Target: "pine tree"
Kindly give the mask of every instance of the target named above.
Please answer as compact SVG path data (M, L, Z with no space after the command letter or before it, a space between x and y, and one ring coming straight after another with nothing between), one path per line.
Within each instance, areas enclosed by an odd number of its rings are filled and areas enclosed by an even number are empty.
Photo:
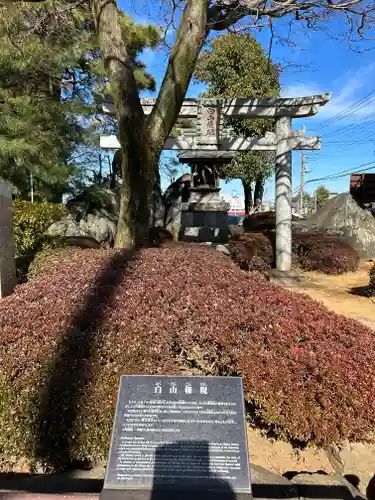
M79 174L80 164L76 162L74 152L79 147L92 147L94 133L98 127L93 124L92 116L97 111L92 105L92 91L106 82L96 34L90 11L82 3L73 9L66 10L69 4L65 1L48 1L36 4L20 3L3 6L0 12L0 23L2 27L2 35L0 39L0 177L10 180L19 196L28 197L31 174L33 179L36 196L52 198L67 190L70 181ZM121 21L126 42L131 45L134 63L137 67L139 88L153 88L155 83L142 64L137 61L137 56L144 48L157 45L160 37L158 30L152 26L135 25L128 16L122 15Z

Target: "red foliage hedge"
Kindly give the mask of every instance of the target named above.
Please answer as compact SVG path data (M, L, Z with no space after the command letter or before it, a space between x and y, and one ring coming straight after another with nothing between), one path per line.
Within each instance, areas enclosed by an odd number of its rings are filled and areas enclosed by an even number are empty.
M301 232L293 235L292 244L293 242L293 250L297 257L301 267L307 270L317 270L332 275L337 275L352 271L358 270L359 258L358 253L343 240L335 236L329 235L325 233L307 232Z
M232 260L238 264L241 269L249 271L253 270L262 271L266 271L272 268L274 263L274 233L270 232L251 232L238 235L233 235L231 240L228 245L231 255Z
M246 216L243 222L243 226L245 231L271 231L275 229L276 225L276 215L274 211L268 211L266 212L260 212L254 213L248 216ZM299 219L293 215L292 218L293 221L297 221L301 219Z
M255 213L249 216L247 215L243 221L243 226L245 231L256 231L275 230L276 220L275 212L261 212L259 213Z
M314 270L322 272L326 274L335 275L357 270L359 262L359 257L357 252L342 240L338 237L316 232L295 232L292 237L293 257L295 265L299 266L306 270ZM255 270L264 271L272 268L274 263L275 243L275 234L272 230L262 232L246 232L233 238L229 245L232 258L243 270Z
M335 315L308 297L297 295L267 282L257 273L246 273L219 252L205 248L186 245L160 249L143 249L132 257L121 252L97 250L78 250L60 254L60 264L16 289L14 294L0 302L0 454L4 457L25 457L56 469L76 460L95 461L106 458L120 374L175 374L179 373L240 374L244 377L245 396L251 417L280 437L306 442L311 440L321 445L346 439L363 441L375 428L375 352L374 332L355 321Z

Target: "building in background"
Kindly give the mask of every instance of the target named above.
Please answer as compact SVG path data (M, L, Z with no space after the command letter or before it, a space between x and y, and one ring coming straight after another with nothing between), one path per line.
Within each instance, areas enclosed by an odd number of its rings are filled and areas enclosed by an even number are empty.
M375 203L375 174L371 173L353 173L350 177L350 193L357 202L362 205L367 205L373 208Z
M303 208L301 213L300 206L300 199L299 195L292 197L292 213L296 215L303 216L307 216L312 214L316 212L318 207L317 206L317 191L312 193L304 192L303 204ZM327 192L327 200L335 197L340 193L334 192Z
M223 198L224 198L226 202L230 204L230 209L228 213L230 215L245 215L245 201L244 196L240 196L237 191L232 191L232 194L223 194ZM274 208L270 202L262 203L260 210L263 212L273 210Z
M238 192L233 190L231 194L223 194L223 198L224 198L226 202L230 204L230 209L228 213L230 215L245 215L245 201L243 196L239 196Z

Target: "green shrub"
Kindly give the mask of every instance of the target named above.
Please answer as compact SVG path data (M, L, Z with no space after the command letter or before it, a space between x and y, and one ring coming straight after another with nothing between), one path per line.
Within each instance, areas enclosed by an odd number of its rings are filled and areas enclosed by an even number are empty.
M61 246L64 238L47 236L44 233L51 224L59 220L67 213L65 207L60 204L54 204L46 202L38 203L31 203L27 201L15 201L13 205L13 224L15 248L17 256L24 255L33 254L42 249L48 247L57 247Z

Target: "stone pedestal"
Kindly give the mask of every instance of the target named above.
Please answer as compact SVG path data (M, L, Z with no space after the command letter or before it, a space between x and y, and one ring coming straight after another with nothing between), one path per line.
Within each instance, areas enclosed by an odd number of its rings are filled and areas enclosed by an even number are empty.
M15 259L13 239L12 202L12 190L11 185L0 181L0 299L12 293L13 290L16 283L16 274Z
M229 162L230 158L219 159L212 151L205 155L200 151L200 155L186 154L180 156L179 161L182 163L189 163L192 171L191 180L191 187L189 191L189 198L187 202L182 203L181 224L179 239L183 241L205 243L226 243L229 237L228 212L231 206L220 195L220 189L219 184L220 180L219 171L220 164Z
M276 269L272 269L268 274L269 280L272 283L280 285L287 287L292 287L300 285L300 278L299 274L296 270L292 269L289 271L281 271Z
M208 190L196 190L192 189L189 202L182 203L181 226L180 239L183 241L200 242L224 243L228 241L229 235L228 216L229 204L219 196L219 190L212 191Z

